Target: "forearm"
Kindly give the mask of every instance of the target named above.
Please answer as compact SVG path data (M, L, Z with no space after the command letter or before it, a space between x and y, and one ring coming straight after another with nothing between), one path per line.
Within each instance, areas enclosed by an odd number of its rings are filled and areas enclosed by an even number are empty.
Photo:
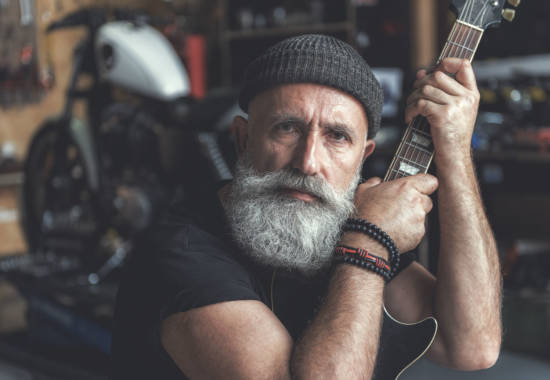
M384 283L382 277L363 269L346 264L341 264L335 269L331 278L326 298L317 315L312 323L295 346L291 362L291 369L294 379L370 379L374 367L378 345L382 308L382 298Z
M440 332L447 354L447 364L454 366L458 363L470 363L473 368L489 366L498 354L501 337L501 281L498 255L494 238L483 208L471 158L467 157L463 160L456 160L439 171L440 188L438 193L441 236L440 252L435 297L434 311L440 322Z

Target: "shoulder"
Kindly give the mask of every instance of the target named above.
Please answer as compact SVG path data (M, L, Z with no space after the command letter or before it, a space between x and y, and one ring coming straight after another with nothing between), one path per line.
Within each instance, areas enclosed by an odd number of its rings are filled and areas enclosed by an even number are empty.
M159 297L166 300L162 314L166 315L220 302L241 299L260 299L254 268L242 259L235 246L221 236L217 236L201 227L191 218L184 215L171 215L157 224L137 250L136 256L129 268L129 272L140 273L138 277L147 278Z
M212 232L199 225L196 221L184 215L171 215L160 222L149 234L143 247L139 249L140 259L152 263L158 270L169 271L174 270L188 272L202 268L211 275L214 270L224 267L239 272L247 272L251 269L246 267L249 263L243 259L236 246L225 236L225 232L220 231Z

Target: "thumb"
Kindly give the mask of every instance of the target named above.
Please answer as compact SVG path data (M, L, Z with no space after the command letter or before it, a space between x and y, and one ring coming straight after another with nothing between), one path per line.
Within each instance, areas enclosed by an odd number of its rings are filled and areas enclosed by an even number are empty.
M373 187L381 183L383 181L378 177L372 177L370 178L361 185L365 187L369 188L372 187Z

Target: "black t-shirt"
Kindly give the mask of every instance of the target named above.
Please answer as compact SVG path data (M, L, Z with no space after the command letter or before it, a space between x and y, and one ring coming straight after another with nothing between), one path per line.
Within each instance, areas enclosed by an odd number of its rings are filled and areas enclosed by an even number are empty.
M163 319L175 313L225 301L242 300L258 300L271 308L295 340L313 317L325 291L328 280L328 274L322 274L314 278L306 278L296 273L263 267L250 262L232 241L221 206L214 192L205 197L205 201L175 207L143 240L128 265L118 293L112 349L112 364L111 379L186 379L162 346L160 338L160 326ZM409 255L403 255L401 269L407 266L414 259Z

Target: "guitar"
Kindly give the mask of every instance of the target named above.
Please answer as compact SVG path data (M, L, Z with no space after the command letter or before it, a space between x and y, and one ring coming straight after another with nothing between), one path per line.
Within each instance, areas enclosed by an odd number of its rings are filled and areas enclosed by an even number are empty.
M426 352L434 341L438 326L435 318L430 317L413 324L407 324L394 319L384 306L382 333L373 379L378 380L396 379ZM505 7L506 0L453 0L452 5L457 17L437 63L448 57L455 57L468 59L472 61L484 31L489 27L499 24L502 17L511 22L515 15L515 9ZM383 181L388 181L408 176L427 172L433 158L434 152L429 123L423 116L417 116L408 126ZM510 6L516 7L520 4L520 0L507 0Z

